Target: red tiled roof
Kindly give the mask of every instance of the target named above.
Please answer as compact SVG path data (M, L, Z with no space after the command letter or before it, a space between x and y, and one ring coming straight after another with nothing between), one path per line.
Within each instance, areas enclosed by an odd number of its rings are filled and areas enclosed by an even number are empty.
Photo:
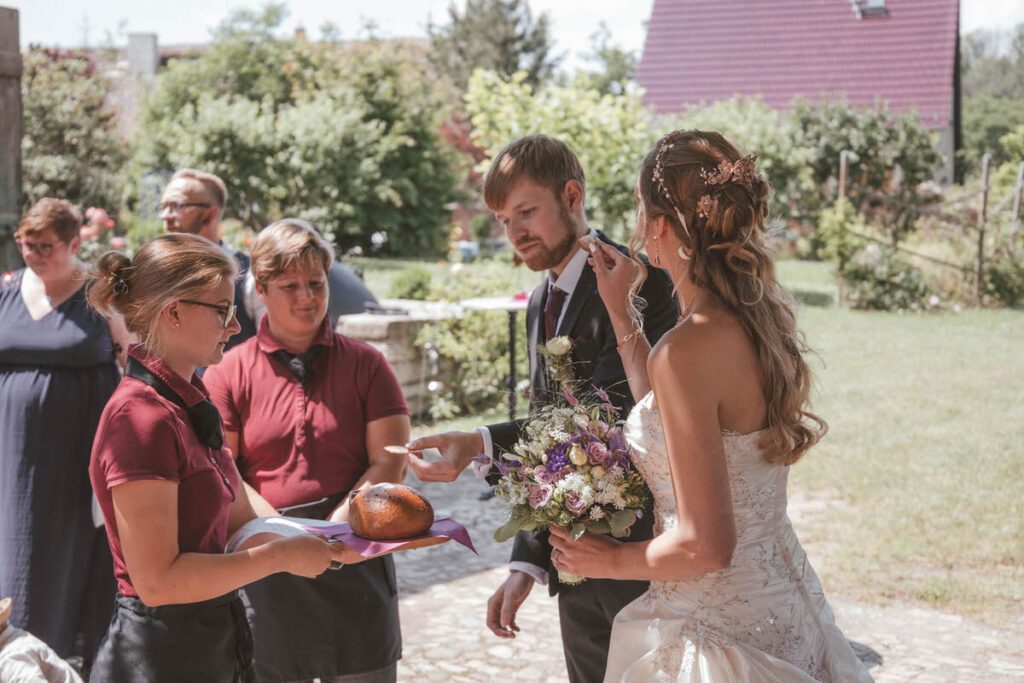
M646 89L645 101L663 113L677 112L692 104L760 94L772 108L785 109L796 94L815 99L826 93L843 96L856 106L871 106L878 98L888 101L896 114L915 108L925 126L937 129L948 125L952 116L960 0L886 0L887 15L857 18L850 0L655 0L644 49L637 73L637 82Z

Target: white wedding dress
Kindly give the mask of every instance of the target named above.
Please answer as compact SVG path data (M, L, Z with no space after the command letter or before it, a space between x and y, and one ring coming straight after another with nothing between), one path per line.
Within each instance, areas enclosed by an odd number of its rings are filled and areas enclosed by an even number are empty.
M786 513L788 467L766 462L757 443L763 431L745 435L723 434L738 540L730 567L683 582L652 582L649 590L618 613L613 626L605 683L670 681L680 683L871 682L871 678L836 625L818 579L796 537ZM625 431L634 450L634 460L653 494L656 535L678 523L666 445L658 411L652 407L653 394L649 394L631 411Z

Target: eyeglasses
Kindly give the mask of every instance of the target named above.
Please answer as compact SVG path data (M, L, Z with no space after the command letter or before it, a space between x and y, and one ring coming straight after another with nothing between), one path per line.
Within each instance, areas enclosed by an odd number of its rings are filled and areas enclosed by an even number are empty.
M236 305L224 306L193 300L180 299L180 303L190 304L208 308L215 310L219 313L222 320L223 328L228 328L231 323L235 318L236 314Z
M30 252L44 258L50 255L55 245L54 243L35 243L25 242L20 239L16 239L15 242L16 248L23 253Z
M158 214L168 213L179 214L185 209L194 207L199 208L208 208L212 206L210 203L190 202L162 202L156 207Z

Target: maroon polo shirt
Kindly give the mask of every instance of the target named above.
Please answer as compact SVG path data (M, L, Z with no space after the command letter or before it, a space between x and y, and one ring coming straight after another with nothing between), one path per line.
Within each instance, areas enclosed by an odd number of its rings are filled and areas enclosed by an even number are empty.
M102 413L93 446L90 464L90 479L104 517L119 590L123 595L138 597L126 566L113 510L112 488L129 482L147 480L164 480L178 483L178 543L180 552L223 553L227 538L229 511L240 482L238 472L227 447L215 451L198 440L184 410L138 379L126 376L119 384ZM128 352L163 381L190 407L208 396L203 382L194 374L190 384L171 370L160 358L150 355L139 345Z
M395 375L382 353L367 344L333 332L326 317L314 344L324 347L315 360L312 379L305 387L275 352L285 349L270 331L268 316L264 316L256 336L229 351L220 365L210 367L203 377L215 405L220 409L226 431L239 433L237 464L243 478L277 509L317 501L321 498L350 490L369 466L366 439L366 424L390 415L408 415L408 408Z

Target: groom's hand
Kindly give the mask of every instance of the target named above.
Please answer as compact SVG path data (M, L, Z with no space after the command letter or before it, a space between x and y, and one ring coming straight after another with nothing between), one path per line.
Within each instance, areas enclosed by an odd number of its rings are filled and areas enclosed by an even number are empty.
M408 458L409 466L420 480L427 482L449 482L454 481L475 457L482 454L484 447L483 438L478 431L471 432L449 432L418 438L406 445L410 451ZM436 448L441 452L442 458L435 462L427 462L419 451L429 448Z
M533 578L523 572L512 570L509 576L487 602L487 626L496 636L504 638L515 638L515 633L520 630L515 620L518 610L529 594L532 589L534 582Z

